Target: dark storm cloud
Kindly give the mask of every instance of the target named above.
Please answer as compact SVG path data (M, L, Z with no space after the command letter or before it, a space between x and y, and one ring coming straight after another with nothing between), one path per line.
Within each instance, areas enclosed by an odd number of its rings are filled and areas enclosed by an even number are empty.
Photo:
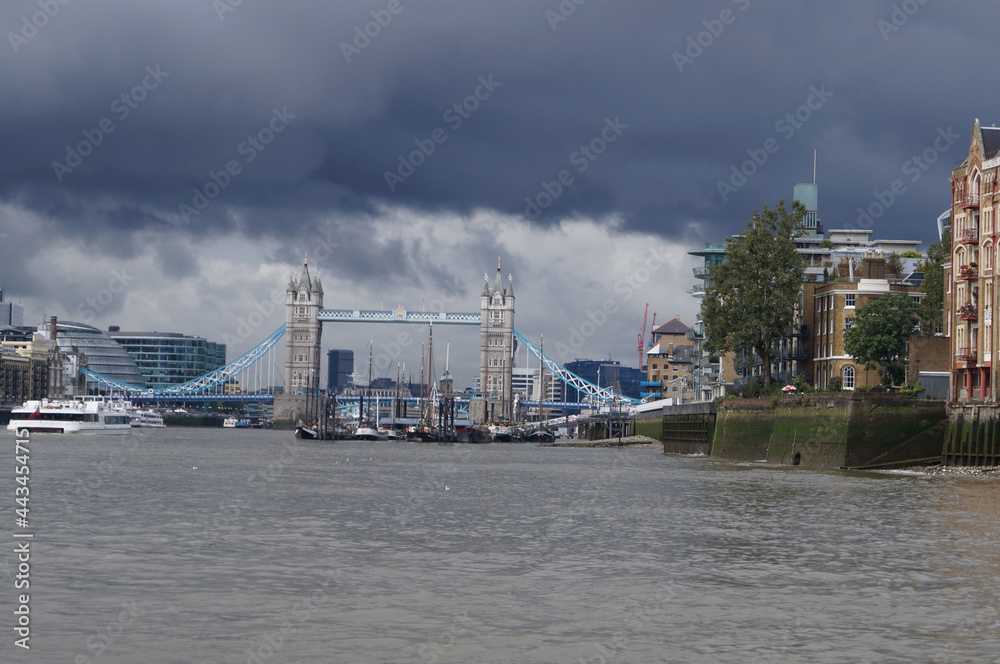
M723 0L708 3L508 1L243 2L238 5L205 0L147 4L108 0L64 4L43 23L38 2L6 2L0 12L5 41L0 50L4 94L0 100L0 198L53 219L67 232L101 238L135 227L183 233L314 238L328 232L321 219L336 219L341 242L356 248L338 269L361 275L370 261L362 237L384 204L433 213L469 213L477 208L538 218L531 223L550 224L565 216L622 214L627 228L711 240L740 229L754 208L790 197L794 183L811 180L813 149L818 150L821 216L828 227L852 225L877 192L903 177L908 189L877 221L877 234L930 239L933 218L947 206L949 168L963 156L974 117L990 125L995 102L980 76L999 49L988 31L998 10L928 1L812 3ZM933 145L939 129L951 128L961 136L914 180L903 172L905 162ZM379 247L403 273L410 266L407 247L389 243ZM757 155L757 164L744 184L732 172ZM817 103L813 90L830 91Z

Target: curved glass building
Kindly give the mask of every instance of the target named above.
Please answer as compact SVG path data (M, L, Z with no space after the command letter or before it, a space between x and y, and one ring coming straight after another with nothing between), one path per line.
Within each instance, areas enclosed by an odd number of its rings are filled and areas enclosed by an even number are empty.
M136 363L121 345L100 329L85 324L68 321L57 321L56 335L58 344L63 352L76 352L85 357L87 368L119 381L145 389L146 383ZM38 333L48 339L50 334L50 323L44 323L38 326Z

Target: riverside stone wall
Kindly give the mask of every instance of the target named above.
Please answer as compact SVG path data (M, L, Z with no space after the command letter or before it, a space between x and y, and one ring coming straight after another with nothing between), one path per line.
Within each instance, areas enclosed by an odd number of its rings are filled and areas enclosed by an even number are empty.
M875 394L844 393L835 393L782 395L772 400L725 400L718 403L711 454L724 459L824 468L857 467L885 467L941 458L948 422L944 402Z

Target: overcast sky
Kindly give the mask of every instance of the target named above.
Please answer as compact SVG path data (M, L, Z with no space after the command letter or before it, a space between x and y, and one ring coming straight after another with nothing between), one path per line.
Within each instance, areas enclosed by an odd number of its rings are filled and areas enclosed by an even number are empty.
M312 269L321 271L328 308L424 307L439 300L451 311L477 311L484 272L494 275L499 254L517 292L516 327L530 338L545 332L546 348L558 360L611 357L633 366L645 303L661 323L675 315L692 322L698 304L684 291L694 283L688 251L740 231L755 209L790 198L795 183L811 181L816 150L820 218L826 228L871 227L877 237L936 241L935 218L949 206L949 170L966 155L974 118L989 126L1000 119L991 69L1000 48L993 32L1000 13L996 4L849 0L833 3L720 0L692 3L591 0L379 0L375 2L188 0L137 3L123 0L9 0L0 7L0 283L33 325L49 315L123 329L175 331L229 341L233 358L282 323L280 307L248 335L242 322L261 309L310 250ZM418 368L422 330L415 327L326 325L323 348L346 347L364 355L369 337L389 347L402 331L414 339L396 358ZM452 370L463 387L478 370L478 334L468 328L441 328L434 342L452 341ZM573 333L609 309L608 321ZM899 179L904 190L890 201L884 194Z

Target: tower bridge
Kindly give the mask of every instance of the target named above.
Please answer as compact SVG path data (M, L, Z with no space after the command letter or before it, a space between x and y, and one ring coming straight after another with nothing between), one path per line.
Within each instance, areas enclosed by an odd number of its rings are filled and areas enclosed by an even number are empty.
M482 396L473 399L469 405L469 414L473 422L511 421L514 412L513 371L516 343L524 345L550 374L599 402L635 403L639 401L595 385L577 376L546 356L514 327L515 299L511 274L503 282L499 258L493 284L485 274L480 299L480 311L465 313L409 311L400 306L393 310L323 309L324 292L320 278L309 273L307 256L299 275L291 275L286 288L286 322L248 352L225 366L186 383L145 391L88 370L83 370L90 380L142 400L274 400L276 420L297 420L304 412L306 395L319 392L322 327L324 323L374 323L479 326L480 338L479 376ZM276 343L283 338L285 342L283 369L285 395L271 395L274 373L281 373L276 356ZM580 407L586 404L560 404L569 407ZM232 386L244 387L233 395Z

